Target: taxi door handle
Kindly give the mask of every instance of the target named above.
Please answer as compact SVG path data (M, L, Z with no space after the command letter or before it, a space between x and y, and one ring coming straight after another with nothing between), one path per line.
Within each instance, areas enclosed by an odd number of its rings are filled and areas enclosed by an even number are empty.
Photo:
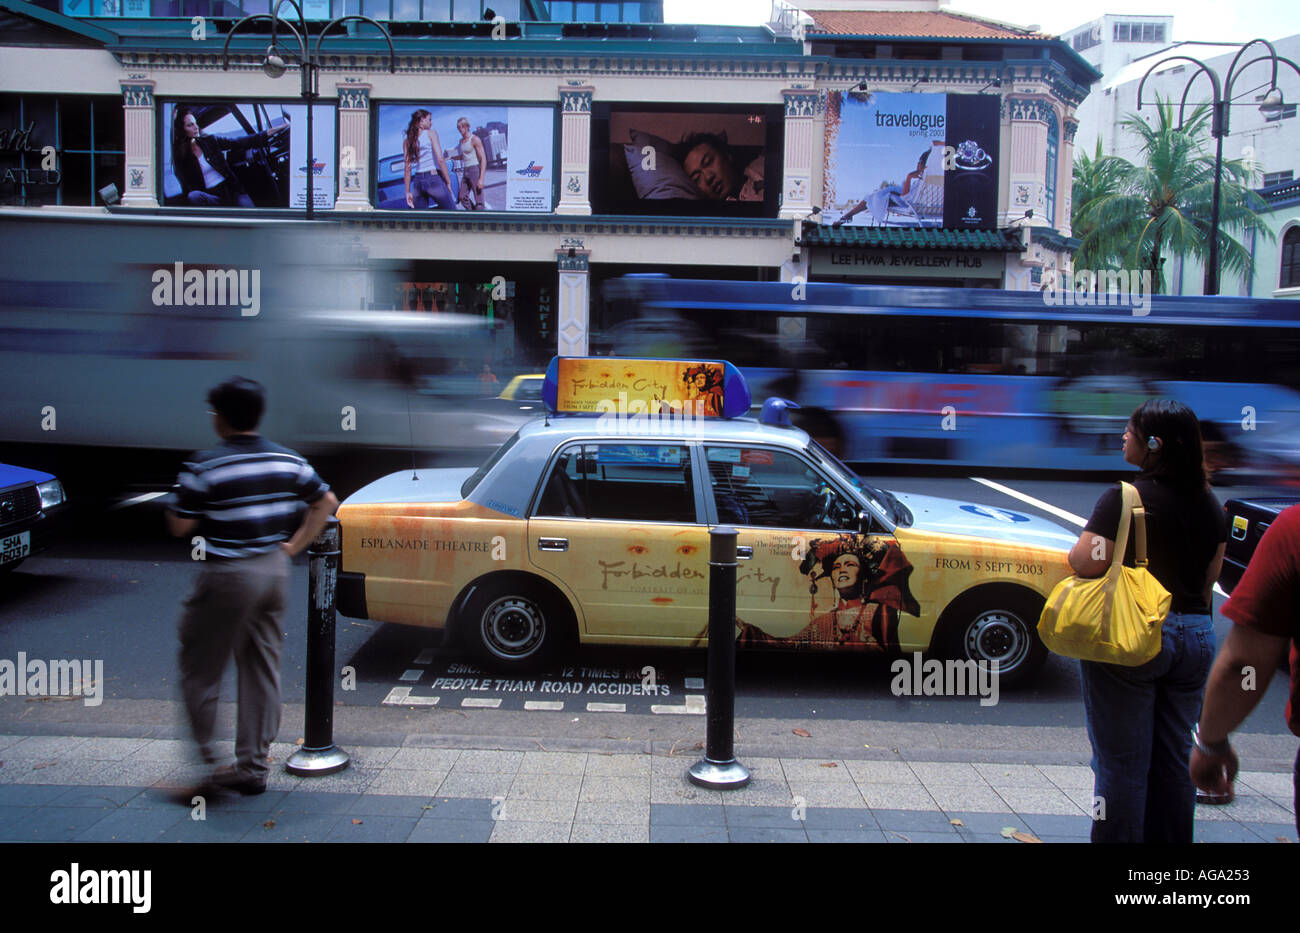
M737 559L752 559L753 554L753 550L752 546L737 546Z
M568 550L569 543L567 538L552 538L542 537L538 539L538 549L544 551L554 551L563 552Z

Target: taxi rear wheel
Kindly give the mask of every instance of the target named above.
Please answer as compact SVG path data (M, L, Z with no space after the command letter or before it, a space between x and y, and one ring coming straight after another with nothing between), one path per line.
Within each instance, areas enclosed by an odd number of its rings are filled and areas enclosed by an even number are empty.
M520 672L537 670L552 660L567 630L565 614L555 598L539 586L526 580L508 583L484 586L470 598L465 607L462 629L468 649L483 666L499 670Z
M1047 651L1037 633L1037 623L1044 604L1043 598L1032 592L1017 587L991 586L962 595L944 612L944 621L947 637L946 654L957 659L987 662L998 661L999 681L1003 686L1016 686L1033 677L1046 659Z

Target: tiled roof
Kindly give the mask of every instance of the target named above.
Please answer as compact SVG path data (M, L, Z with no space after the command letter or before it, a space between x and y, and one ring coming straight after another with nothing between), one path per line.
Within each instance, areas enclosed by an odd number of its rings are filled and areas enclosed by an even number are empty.
M1023 248L1019 231L981 231L926 228L904 228L857 226L836 227L806 223L802 227L800 246L846 246L880 248L908 248L984 250L1020 252Z
M815 22L809 34L897 37L975 38L1053 38L1048 35L946 11L872 11L810 10L805 11Z

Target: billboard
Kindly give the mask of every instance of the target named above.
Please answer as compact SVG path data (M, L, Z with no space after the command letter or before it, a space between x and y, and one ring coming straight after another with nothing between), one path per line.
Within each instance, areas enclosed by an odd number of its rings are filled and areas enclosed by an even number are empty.
M258 102L178 102L163 103L161 126L162 137L161 154L163 203L167 206L211 207L306 208L307 172L312 171L314 208L332 210L335 199L335 107L317 104L313 113L312 166L307 164L307 105Z
M378 105L375 178L377 208L388 210L467 210L547 213L553 210L553 179L555 111L553 107L471 103L434 104L407 102L399 104L387 103Z
M943 227L953 229L994 229L997 223L1000 98L991 95L843 92L828 93L822 219L834 226Z
M780 108L771 106L674 108L632 104L594 107L592 133L592 206L595 213L611 213L739 217L775 217L779 206L781 142Z

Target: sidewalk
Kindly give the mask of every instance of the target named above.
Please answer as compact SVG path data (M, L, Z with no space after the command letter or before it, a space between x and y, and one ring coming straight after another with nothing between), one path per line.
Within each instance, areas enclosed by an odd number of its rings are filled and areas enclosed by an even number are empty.
M916 761L885 749L864 751L870 758L748 757L742 744L736 754L754 777L748 788L725 792L704 790L686 781L686 769L703 755L700 749L652 746L652 753L607 752L586 741L558 751L532 740L416 735L400 746L338 741L353 759L348 770L322 778L299 778L285 773L283 763L296 746L276 743L268 792L255 797L221 796L196 809L172 801L167 789L187 786L202 775L191 762L192 743L183 739L0 734L0 841L125 842L488 842L984 842L1020 845L1030 842L1087 842L1093 778L1086 764L1029 762L1011 752L984 751L978 761ZM1197 808L1196 837L1198 842L1295 842L1291 773L1280 771L1241 773L1233 805Z

